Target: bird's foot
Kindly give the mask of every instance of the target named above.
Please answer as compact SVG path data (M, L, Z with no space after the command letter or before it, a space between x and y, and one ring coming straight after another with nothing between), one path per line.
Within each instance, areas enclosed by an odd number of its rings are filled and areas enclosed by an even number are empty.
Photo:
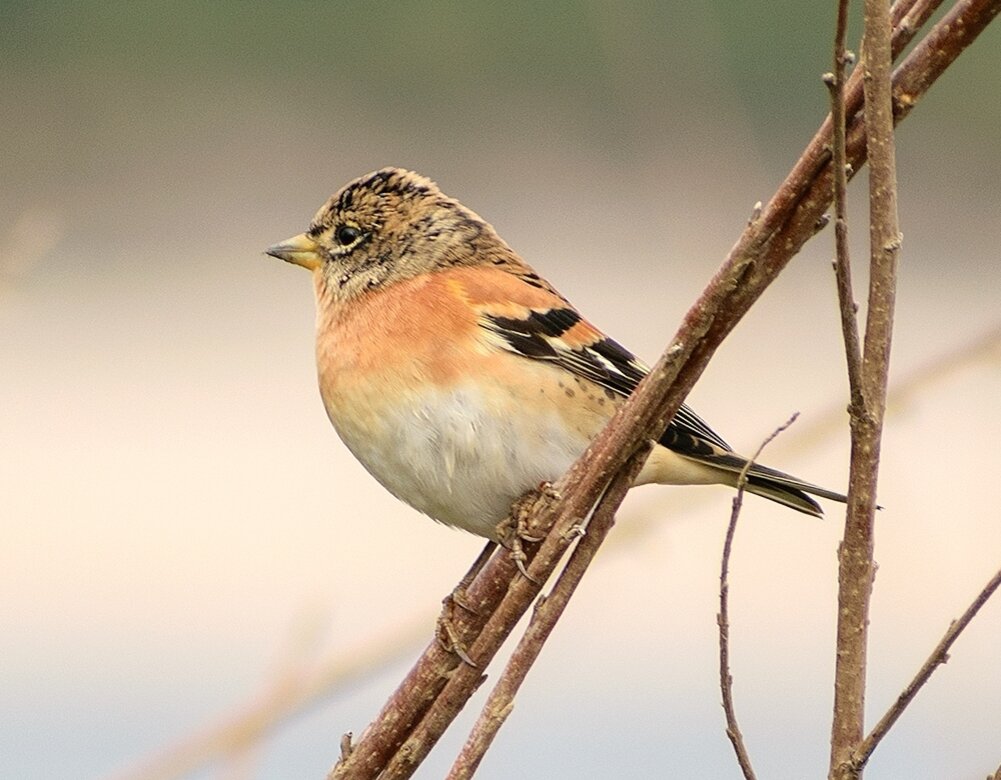
M509 550L513 561L522 575L534 583L539 584L529 573L526 566L529 558L525 550L525 544L537 544L543 540L545 536L537 527L535 522L542 506L559 498L551 483L543 482L538 488L527 493L521 497L513 504L511 513L497 527L498 538L502 546Z
M479 611L467 596L467 590L486 565L497 546L497 542L489 541L480 553L470 568L451 592L442 600L443 608L436 625L436 636L443 649L447 652L453 652L465 663L475 668L477 666L469 656L459 635L454 617L457 608L473 616L479 615Z
M462 640L459 635L453 615L457 607L468 610L468 606L456 598L456 590L443 600L443 609L437 620L435 634L439 644L445 652L453 653L464 663L476 669L476 664L469 655Z

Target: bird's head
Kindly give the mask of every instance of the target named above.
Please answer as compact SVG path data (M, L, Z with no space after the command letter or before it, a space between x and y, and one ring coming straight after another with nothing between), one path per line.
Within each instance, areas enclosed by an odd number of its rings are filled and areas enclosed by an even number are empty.
M507 261L513 254L490 225L457 201L444 195L434 182L414 172L396 168L384 168L351 181L328 199L316 214L306 232L266 249L267 254L309 269L317 276L318 288L337 301L344 301L395 282L448 267Z

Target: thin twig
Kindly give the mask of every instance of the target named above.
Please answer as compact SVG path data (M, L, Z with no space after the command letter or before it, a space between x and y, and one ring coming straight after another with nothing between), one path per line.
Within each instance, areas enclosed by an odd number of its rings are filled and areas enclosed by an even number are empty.
M831 742L830 777L834 780L855 780L861 772L851 766L850 757L861 741L863 733L869 611L874 573L874 523L883 421L885 410L896 286L896 267L900 247L896 195L895 145L893 132L891 31L888 0L865 0L862 66L864 76L866 144L870 168L870 279L867 318L858 390L862 404L851 409L851 462L846 526L839 552L839 583L834 708Z
M650 447L645 447L635 453L625 469L616 476L598 504L569 560L549 594L538 598L529 625L507 663L503 672L483 707L477 720L445 780L467 780L472 777L493 740L513 708L514 698L594 557L600 545L614 523L615 512L645 461Z
M721 560L720 587L720 610L718 614L720 682L723 706L727 725L726 733L733 746L739 766L746 780L755 780L755 776L737 720L733 701L732 686L733 681L729 663L728 569L733 540L741 508L749 470L768 444L794 423L798 416L797 412L785 423L772 432L760 445L739 474L737 485L737 493L733 500L731 514L725 538Z
M755 238L769 237L772 248L765 251L768 264L785 262L814 234L813 226L817 224L831 200L831 172L832 118L828 115L776 193L754 221L761 235L756 236L746 230L730 253L731 258L740 252L753 250ZM899 55L943 0L901 0L893 6L893 25L892 51L894 58ZM854 69L845 86L845 113L848 124L858 130L863 129L860 114L863 103L862 70ZM990 20L981 20L976 9L966 9L961 13L964 32L956 37L975 39ZM849 150L849 163L853 174L861 168L866 159L864 143L860 132L854 148ZM934 28L944 33L941 48L948 52L956 48L951 39L953 33L940 22ZM937 60L931 52L925 50L918 56L916 48L906 59L920 61ZM923 83L915 92L915 100L926 91L931 83ZM911 91L910 86L901 85L905 92Z
M880 742L927 681L938 666L947 662L949 658L948 654L952 645L978 612L997 590L1001 584L1001 568L988 582L959 619L952 622L941 640L915 676L852 755L851 762L856 771L863 768Z
M832 145L835 218L834 229L836 252L834 266L845 349L851 404L854 409L860 410L862 405L861 386L861 350L857 318L857 306L854 297L851 275L847 213L847 188L848 178L845 127L845 70L849 62L845 43L847 27L849 0L839 0L836 24L833 61L834 69L829 79L825 79L831 94L831 114L833 129L833 140Z

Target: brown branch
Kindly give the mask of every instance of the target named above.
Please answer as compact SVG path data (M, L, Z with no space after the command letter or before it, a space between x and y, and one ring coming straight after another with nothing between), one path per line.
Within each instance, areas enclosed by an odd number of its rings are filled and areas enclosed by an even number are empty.
M935 669L949 660L949 651L952 645L978 612L1001 585L1001 570L997 571L958 620L953 621L941 640L915 676L898 697L893 704L854 752L850 761L854 771L859 772L863 768L880 742L931 676Z
M591 446L549 493L543 493L531 513L536 528L553 529L531 559L528 571L540 582L551 572L569 543L564 535L587 515L607 484L641 442L661 432L701 374L719 344L816 229L820 217L830 201L829 155L823 148L831 139L819 134L759 217L749 224L712 281L686 315L673 342L646 379ZM539 591L536 584L519 575L508 554L495 555L466 591L464 602L470 610L457 610L453 629L478 666L458 665L457 656L433 641L347 757L337 764L331 778L373 778L393 760L395 776L404 777L415 767L482 680L480 671ZM896 86L917 99L948 63L936 57L936 65L918 70L927 76L912 82L905 78ZM859 135L860 118L853 116L848 138L848 158L856 171L865 158ZM986 24L963 29L964 48Z
M895 84L899 80L902 88L894 90L895 121L899 121L911 111L930 86L941 74L976 38L983 30L1001 11L1001 3L996 0L960 0L935 26L898 68L894 75Z
M942 4L943 0L899 0L893 3L890 12L893 29L891 44L894 60L916 33Z
M732 687L733 678L730 672L729 659L728 567L730 554L743 497L744 485L742 480L733 503L732 511L725 538L721 564L720 609L718 614L720 682L723 707L727 726L725 732L733 747L740 768L746 780L756 779L737 719L733 702Z
M596 508L582 537L549 595L540 597L536 602L531 620L483 708L479 717L445 780L467 780L472 777L493 740L513 708L514 698L594 557L600 545L614 523L615 512L645 461L649 450L649 445L636 451L624 469L615 477Z
M733 500L731 514L725 537L721 561L720 588L720 610L717 616L717 623L719 631L719 653L720 683L724 712L727 725L726 733L732 744L741 770L746 780L755 780L755 776L737 720L732 695L732 677L729 664L728 569L734 535L742 504L749 469L760 456L766 446L780 434L791 426L798 416L797 412L785 423L770 434L759 446L740 472L737 483L737 493Z
M846 526L839 552L839 585L834 707L831 743L830 777L834 780L854 780L861 772L851 766L849 758L863 736L868 624L873 579L875 572L873 534L883 421L885 410L896 286L896 267L900 244L897 211L891 75L891 34L888 0L865 0L862 68L864 76L866 140L870 169L870 278L868 308L861 368L856 389L862 405L851 407L851 462Z
M436 639L429 644L416 663L348 754L343 753L330 775L337 778L372 778L379 774L405 739L419 723L459 662L459 656ZM465 645L481 631L487 619L497 607L509 583L518 573L515 563L508 554L495 554L462 594L463 608L452 610L450 617L456 640Z

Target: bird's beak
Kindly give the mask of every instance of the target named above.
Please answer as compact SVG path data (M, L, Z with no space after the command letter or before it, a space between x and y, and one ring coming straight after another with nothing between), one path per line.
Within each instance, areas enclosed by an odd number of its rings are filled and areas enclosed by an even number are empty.
M306 234L302 233L266 249L265 253L282 260L304 267L311 271L316 269L323 263L318 244Z

